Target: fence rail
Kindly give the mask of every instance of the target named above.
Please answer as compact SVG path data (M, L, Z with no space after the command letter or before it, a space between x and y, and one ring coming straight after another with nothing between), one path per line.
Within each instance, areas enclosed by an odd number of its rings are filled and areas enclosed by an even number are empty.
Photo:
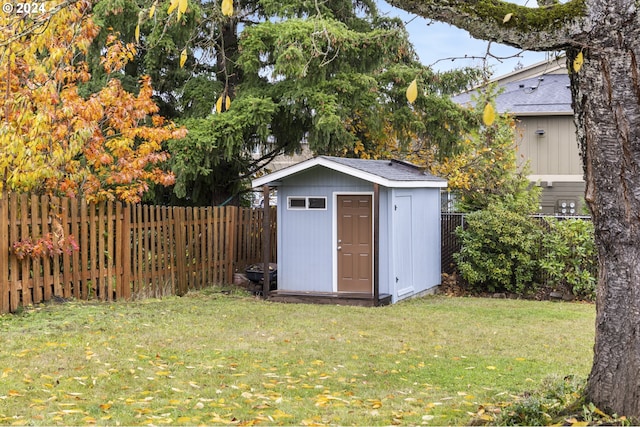
M110 300L181 294L216 283L231 283L234 271L250 264L262 261L263 211L234 207L235 206L213 208L173 207L123 204L119 202L88 203L75 199L19 194L11 194L0 197L0 313L13 312L21 306L48 301L55 297ZM47 249L49 253L21 256L21 249L37 247L39 239L44 239L38 250ZM271 214L271 241L275 242L275 209ZM275 260L275 244L271 253Z

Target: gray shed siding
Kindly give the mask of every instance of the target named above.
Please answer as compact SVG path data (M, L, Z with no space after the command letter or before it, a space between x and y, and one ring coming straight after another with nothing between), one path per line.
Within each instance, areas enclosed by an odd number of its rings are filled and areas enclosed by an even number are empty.
M333 260L335 243L333 225L335 193L364 192L373 192L372 183L324 168L314 168L286 179L278 188L278 217L284 226L278 228L278 289L296 291L333 292L334 281ZM288 210L287 201L290 196L310 196L327 197L327 210Z
M337 293L338 242L337 237L337 201L339 195L373 194L373 182L325 167L313 167L293 173L274 182L278 189L278 228L278 289L282 291ZM420 294L440 284L440 187L416 187L398 188L379 185L378 247L379 251L378 263L373 272L377 276L379 293L391 295L392 303ZM326 209L290 209L288 201L292 197L326 197Z
M388 217L392 218L390 227L388 227L389 241L394 243L388 248L393 252L389 258L390 263L386 280L394 302L425 292L441 283L440 266L440 192L433 189L420 188L416 189L393 189L390 193L391 202L388 206Z

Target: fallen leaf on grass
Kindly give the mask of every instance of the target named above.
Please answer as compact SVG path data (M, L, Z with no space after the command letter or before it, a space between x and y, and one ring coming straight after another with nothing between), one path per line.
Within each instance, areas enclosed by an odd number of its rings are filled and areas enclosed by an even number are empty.
M371 404L371 408L376 409L380 408L383 406L381 401L376 399L368 399L368 403L369 401Z

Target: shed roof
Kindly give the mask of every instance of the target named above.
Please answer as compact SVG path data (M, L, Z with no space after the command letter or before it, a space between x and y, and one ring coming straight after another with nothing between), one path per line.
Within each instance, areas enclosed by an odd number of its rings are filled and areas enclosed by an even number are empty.
M276 186L279 180L287 179L294 175L315 167L323 167L387 187L406 188L444 188L448 186L446 180L427 173L421 168L406 162L395 160L375 160L343 158L327 156L319 156L263 176L252 181L252 186L257 187L265 185Z

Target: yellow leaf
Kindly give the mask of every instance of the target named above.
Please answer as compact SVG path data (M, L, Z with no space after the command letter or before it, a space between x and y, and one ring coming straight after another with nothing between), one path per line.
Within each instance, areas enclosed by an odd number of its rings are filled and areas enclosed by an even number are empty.
M188 0L179 0L179 4L178 8L179 12L183 14L184 13L186 12L188 5Z
M410 84L407 89L406 92L406 96L409 103L413 104L417 98L417 82L415 78Z
M219 114L220 113L222 112L222 108L223 98L221 95L216 102L216 110Z
M505 15L503 19L503 23L505 23L509 22L513 15L513 13L509 13Z
M229 16L229 17L233 15L233 0L222 0L221 10L224 16Z
M138 44L140 41L140 25L138 24L135 29L135 39Z
M584 62L583 52L579 52L573 62L573 70L577 73L579 72Z
M231 100L229 96L226 96L225 101L225 110L229 110L231 104Z
M156 7L157 2L153 2L155 3L150 7L149 12L149 18L152 19L155 13Z
M171 0L169 7L167 11L168 14L171 14L178 6L179 0Z
M496 116L495 111L491 103L487 103L484 109L483 114L483 122L486 126L490 126L494 123Z
M185 64L187 59L187 50L185 47L180 54L180 59L179 64L181 69Z
M374 409L378 409L382 407L383 406L381 401L376 399L368 399L368 400L371 404L371 408Z

